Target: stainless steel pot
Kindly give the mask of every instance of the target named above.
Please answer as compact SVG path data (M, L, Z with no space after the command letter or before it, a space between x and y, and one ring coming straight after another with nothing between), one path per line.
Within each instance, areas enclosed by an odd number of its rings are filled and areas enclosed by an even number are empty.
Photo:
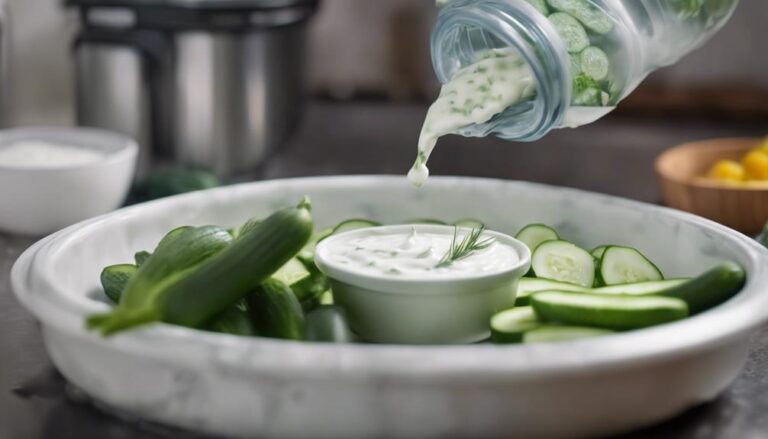
M303 88L303 66L306 23L316 9L318 0L192 0L131 2L127 0L71 0L70 4L79 8L83 26L75 41L78 124L106 128L134 136L144 147L142 161L144 169L152 158L167 158L183 164L209 167L224 177L255 168L292 133L300 117Z

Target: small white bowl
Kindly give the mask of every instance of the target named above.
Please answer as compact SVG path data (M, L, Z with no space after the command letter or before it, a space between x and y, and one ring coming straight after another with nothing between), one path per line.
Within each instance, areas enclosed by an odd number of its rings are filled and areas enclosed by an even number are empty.
M334 295L334 301L346 309L351 326L364 340L381 343L406 344L452 344L477 342L489 337L489 320L493 313L514 306L518 281L530 267L530 251L523 243L507 235L492 231L484 231L484 236L491 236L498 242L512 247L519 257L502 270L485 273L457 273L447 272L438 277L413 275L386 275L341 264L332 257L334 245L371 233L408 233L414 229L419 233L433 233L453 235L453 226L431 225L396 225L353 230L326 238L318 244L315 254L316 264L330 279Z
M32 235L47 234L85 219L106 213L120 206L124 200L133 178L138 151L137 143L129 137L106 131L87 128L69 128L35 127L12 129L0 131L0 150L20 141L31 140L64 145L103 152L103 156L91 162L76 165L44 166L0 165L0 230L17 234Z

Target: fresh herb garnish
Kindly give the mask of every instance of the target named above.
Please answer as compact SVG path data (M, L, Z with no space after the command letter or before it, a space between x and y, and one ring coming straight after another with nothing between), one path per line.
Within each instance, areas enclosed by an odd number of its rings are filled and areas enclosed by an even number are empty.
M486 248L492 244L493 238L480 239L485 227L484 225L478 228L474 228L459 242L457 242L458 231L458 227L454 226L454 233L450 247L435 268L446 267L456 261L466 258L475 252Z

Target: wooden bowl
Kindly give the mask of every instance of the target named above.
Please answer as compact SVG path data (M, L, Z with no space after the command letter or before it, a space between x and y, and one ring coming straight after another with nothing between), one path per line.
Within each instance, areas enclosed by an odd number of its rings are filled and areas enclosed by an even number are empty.
M673 148L663 153L656 159L655 169L666 205L705 217L747 234L756 234L761 231L768 218L768 182L727 183L711 180L705 176L712 165L720 159L730 159L739 161L746 152L759 145L762 139L756 138L731 138L729 139L716 139L687 143Z

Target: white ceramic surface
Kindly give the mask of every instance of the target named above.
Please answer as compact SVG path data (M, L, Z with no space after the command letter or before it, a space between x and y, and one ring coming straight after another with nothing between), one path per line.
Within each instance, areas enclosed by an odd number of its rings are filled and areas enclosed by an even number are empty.
M100 215L115 209L124 201L132 180L139 147L134 141L125 136L105 131L87 128L50 128L36 127L11 129L0 131L0 149L20 140L32 140L63 144L103 152L104 157L89 163L69 166L36 168L32 167L0 166L0 229L17 234L44 235L85 219Z
M14 266L11 279L18 299L41 320L46 345L53 361L67 379L103 403L138 416L199 431L241 437L554 437L571 438L610 434L654 423L715 397L735 378L746 360L749 335L768 315L768 252L747 237L709 221L677 211L596 194L519 182L464 178L434 178L421 190L413 190L401 175L277 180L198 192L130 207L71 227L31 247ZM590 247L607 242L637 246L671 276L695 275L722 260L732 260L744 266L749 276L744 290L726 304L686 320L643 330L561 344L429 346L317 344L222 335L159 324L106 339L84 331L83 316L108 309L99 292L98 275L102 266L130 260L135 250L151 248L167 230L182 224L234 224L296 202L304 193L313 197L313 213L319 226L327 226L347 217L367 217L389 222L421 217L443 218L449 221L470 215L484 220L491 229L512 233L528 222L552 224L564 237Z
M351 328L365 340L381 343L424 344L472 343L488 338L490 334L488 322L493 313L513 306L518 281L530 268L530 251L523 243L505 234L486 230L483 236L490 236L513 249L518 256L505 269L490 273L447 273L439 278L414 275L387 275L356 270L333 261L332 252L335 243L371 233L369 229L358 229L325 238L316 246L315 259L318 266L331 280L335 303L345 308ZM449 236L453 231L452 226L413 224L376 227L378 233L409 233L413 228L419 233L444 233Z

